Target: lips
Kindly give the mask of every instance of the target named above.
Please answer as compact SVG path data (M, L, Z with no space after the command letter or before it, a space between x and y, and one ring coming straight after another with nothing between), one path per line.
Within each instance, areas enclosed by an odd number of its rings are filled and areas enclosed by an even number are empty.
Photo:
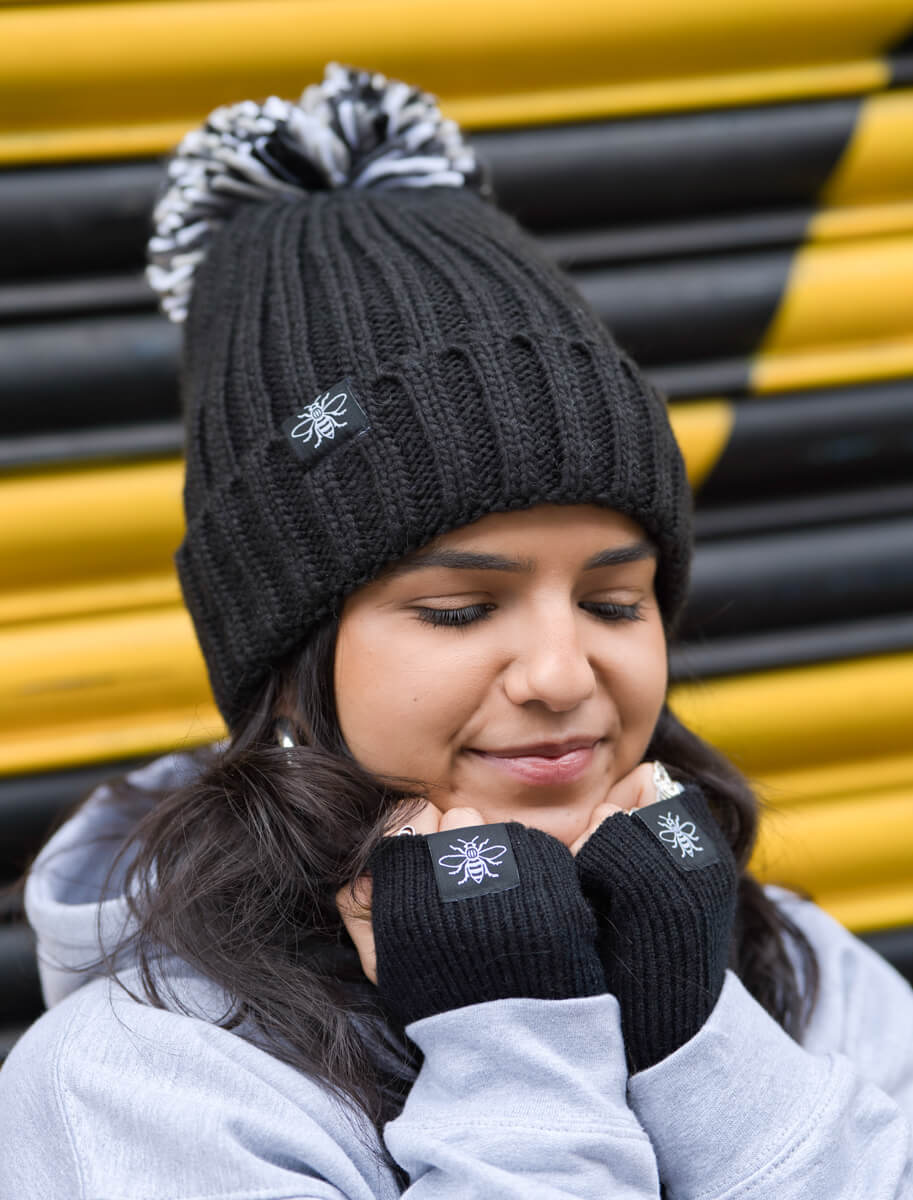
M549 758L557 758L575 750L592 748L599 738L594 736L569 739L560 743L550 742L544 742L495 750L480 750L475 752L495 757L501 757L510 758L531 756Z
M585 775L592 765L600 739L589 738L577 738L560 743L540 743L492 751L472 750L468 751L483 764L500 773L505 773L526 784L549 785L573 783Z

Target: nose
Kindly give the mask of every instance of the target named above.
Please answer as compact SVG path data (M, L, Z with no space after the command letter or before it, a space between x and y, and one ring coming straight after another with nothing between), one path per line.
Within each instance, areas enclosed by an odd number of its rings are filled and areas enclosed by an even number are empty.
M505 692L513 704L521 705L537 702L556 712L571 711L592 695L596 687L596 675L585 644L575 609L558 610L553 605L548 612L529 622L519 635L503 677Z

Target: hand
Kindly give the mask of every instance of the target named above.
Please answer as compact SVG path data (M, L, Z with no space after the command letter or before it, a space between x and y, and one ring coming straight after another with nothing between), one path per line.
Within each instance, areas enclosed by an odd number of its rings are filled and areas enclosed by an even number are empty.
M593 811L589 824L582 834L570 844L569 850L575 856L591 836L608 817L620 812L630 813L637 809L646 807L657 800L655 786L653 780L653 762L646 762L641 764L613 785L605 799Z
M337 907L358 953L364 973L372 983L377 984L376 952L371 913L373 889L370 875L362 875L355 880L354 884L341 889L336 895ZM443 813L430 803L426 801L419 813L407 821L418 835L426 835L474 825L486 824L477 810L468 807L456 808ZM395 836L399 825L395 825L388 836Z
M376 984L382 1006L404 1029L416 1020L469 1005L509 998L563 999L603 994L606 985L596 947L596 921L580 889L575 861L566 846L553 836L517 822L485 822L476 810L461 807L442 814L429 804L410 822L419 836L393 836L383 837L367 859L371 876L336 894L339 910L355 944L366 976ZM460 834L476 842L487 828L498 835L490 853L494 869L483 875L466 870L455 884L448 855L438 859L429 853L433 835L440 836L435 855L448 845L455 852Z
M722 990L733 934L737 903L738 869L732 852L699 786L689 782L680 794L642 818L634 813L653 805L652 764L645 764L615 788L606 800L632 804L630 808L615 804L600 820L598 809L577 850L576 865L581 885L599 923L598 949L607 985L619 1001L628 1065L632 1073L654 1065L693 1037L708 1018Z
M373 984L377 982L376 957L371 915L372 885L370 875L363 875L336 894L337 907L358 953L364 973ZM629 812L655 802L656 796L653 781L652 762L640 765L613 785L605 800L594 809L587 829L568 847L574 856L607 817L617 812ZM467 807L456 808L443 813L427 800L419 813L408 822L419 836L487 823L477 810ZM391 836L395 836L398 825L391 830Z

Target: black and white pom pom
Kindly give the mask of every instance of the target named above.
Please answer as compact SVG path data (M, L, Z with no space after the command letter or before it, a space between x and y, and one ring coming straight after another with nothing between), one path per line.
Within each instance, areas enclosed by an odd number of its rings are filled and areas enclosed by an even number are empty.
M270 97L262 105L249 100L214 110L202 128L187 133L168 164L169 182L153 213L155 231L149 242L147 276L167 316L177 324L185 320L197 266L204 256L209 237L241 203L332 188L471 187L485 196L491 193L473 151L465 145L456 122L442 118L434 96L383 76L330 63L322 83L308 86L297 103Z

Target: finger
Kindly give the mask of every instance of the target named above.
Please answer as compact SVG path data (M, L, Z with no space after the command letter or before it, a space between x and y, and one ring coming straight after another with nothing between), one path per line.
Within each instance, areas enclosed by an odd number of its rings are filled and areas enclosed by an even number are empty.
M337 907L358 954L365 975L373 983L377 983L376 952L371 917L371 909L372 885L369 877L363 876L357 879L354 886L341 889L336 896Z
M358 877L355 881L339 890L336 895L336 904L342 916L355 920L370 920L373 886L371 877L367 874Z
M458 807L449 810L441 816L438 831L445 832L469 826L481 825L486 823L479 811L469 807Z
M411 828L417 836L434 833L438 831L441 813L437 808L428 801L424 801L421 808L410 816L408 807L400 811L400 815L394 813L387 836L396 836L403 827Z
M589 838L602 823L609 817L617 813L626 811L617 805L607 800L600 804L594 809L589 823L585 831L568 846L572 855L576 855Z
M653 762L647 762L638 765L635 769L614 784L606 797L610 802L629 812L653 803L657 799L653 779Z

